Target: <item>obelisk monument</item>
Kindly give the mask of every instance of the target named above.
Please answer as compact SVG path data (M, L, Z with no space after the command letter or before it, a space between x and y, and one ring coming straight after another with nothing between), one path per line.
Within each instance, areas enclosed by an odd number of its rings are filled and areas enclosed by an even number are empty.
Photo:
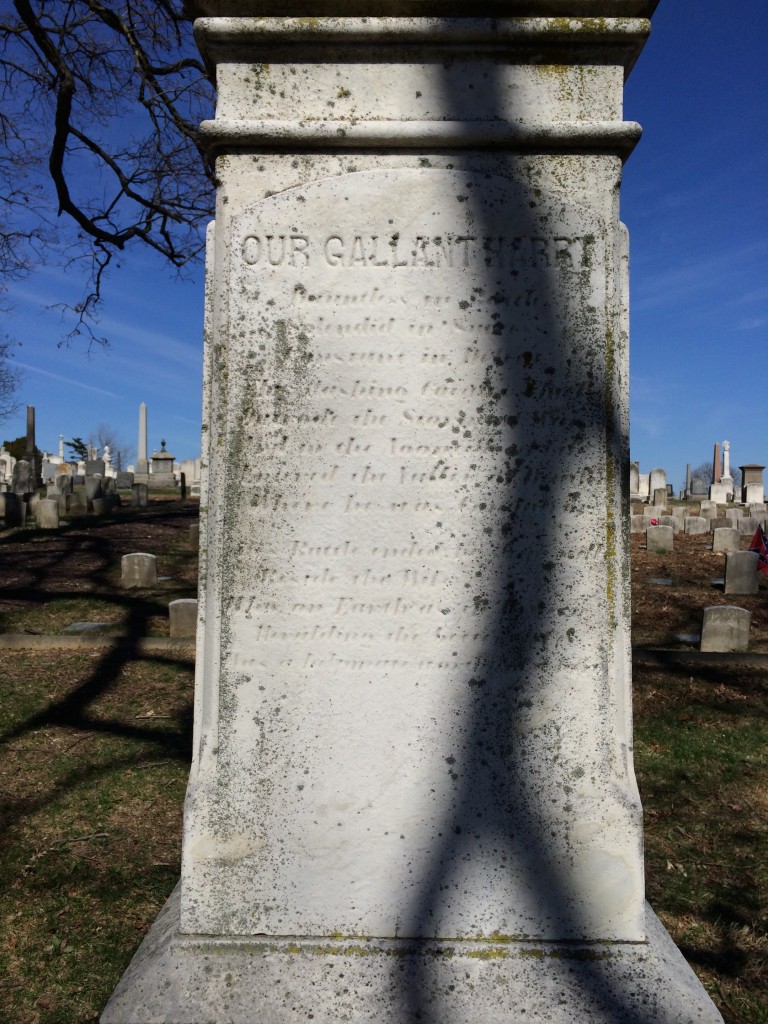
M137 458L135 466L134 479L135 483L148 483L149 479L149 466L147 436L147 408L145 403L141 402L139 408L139 420L138 433Z

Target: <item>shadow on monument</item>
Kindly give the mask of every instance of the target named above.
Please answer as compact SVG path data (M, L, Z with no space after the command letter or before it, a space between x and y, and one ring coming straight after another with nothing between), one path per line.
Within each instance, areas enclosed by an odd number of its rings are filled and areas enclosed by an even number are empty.
M495 375L496 416L514 425L513 438L521 440L507 457L503 481L498 483L499 505L504 511L492 535L483 537L488 607L476 678L466 679L464 749L447 752L447 767L455 781L454 794L427 872L417 885L411 920L417 924L419 939L440 938L441 910L453 889L455 866L467 858L488 856L514 870L529 888L542 920L566 922L569 934L598 940L581 916L565 877L551 857L550 820L543 809L528 740L516 723L537 700L536 677L563 669L555 664L547 668L547 640L552 628L553 600L542 596L570 555L569 527L555 515L571 498L578 502L585 450L594 451L596 476L607 473L605 463L621 450L621 464L614 467L622 480L629 477L618 414L608 423L607 351L598 352L588 375L577 373L565 338L553 349L546 342L563 330L552 280L540 273L536 323L523 316L522 328L508 320L504 326L510 354ZM432 1001L428 957L414 955L401 975L405 1019L443 1023L443 1007ZM578 977L588 1004L602 1009L612 1020L645 1020L616 993L601 962L584 957ZM536 236L540 229L521 203L487 218L480 202L473 211L479 236ZM507 118L509 101L503 96L502 65L491 66L477 105L489 117ZM527 154L520 154L504 163L500 156L495 174L504 174L514 188L530 193L532 180L521 171ZM458 149L454 168L488 176L489 154ZM446 76L444 115L461 121L465 100L451 93L450 76ZM581 609L581 626L586 632L605 602L595 586L594 603ZM515 538L523 521L537 522L535 544L520 545ZM611 700L610 650L605 651L606 696ZM499 287L498 273L487 269L488 295ZM533 941L562 938L555 923L552 934L532 936ZM603 521L605 511L584 509L582 513ZM541 341L549 349L544 366L537 350ZM587 388L574 403L574 390L587 380ZM553 447L558 432L562 441L559 457ZM557 726L553 725L549 741L558 743ZM601 751L606 773L611 752ZM536 440L543 435L549 440L549 451Z

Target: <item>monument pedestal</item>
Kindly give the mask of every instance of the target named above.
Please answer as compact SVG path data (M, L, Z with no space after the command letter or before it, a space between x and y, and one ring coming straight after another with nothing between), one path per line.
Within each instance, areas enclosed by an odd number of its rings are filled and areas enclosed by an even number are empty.
M720 1019L709 997L650 908L646 907L646 943L545 943L442 940L348 939L332 936L302 938L261 936L233 939L183 935L179 930L180 890L176 889L142 944L100 1020L102 1024L296 1024L309 1020L317 1024L336 1024L343 1020L432 1024L601 1024L709 1024Z
M575 2L569 18L551 17L551 0L530 0L524 18L376 17L384 8L361 1L361 18L210 17L196 23L196 34L219 85L217 119L202 128L216 159L218 214L209 256L205 389L206 462L193 766L187 794L181 884L104 1012L103 1024L332 1020L485 1024L496 1021L715 1022L720 1017L644 903L641 809L632 766L627 515L627 239L617 211L621 165L640 132L621 118L623 79L649 31L643 18L623 17L628 3ZM205 13L263 14L261 2L209 0ZM405 0L397 10L419 14L425 5ZM654 6L635 0L633 14Z

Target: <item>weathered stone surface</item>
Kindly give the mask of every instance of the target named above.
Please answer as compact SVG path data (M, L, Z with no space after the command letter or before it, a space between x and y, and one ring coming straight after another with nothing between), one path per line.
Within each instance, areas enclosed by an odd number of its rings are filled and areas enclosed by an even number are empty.
M753 536L757 530L759 524L761 526L761 517L753 515L752 516L743 518L739 521L738 526L739 531L742 535Z
M713 539L713 552L718 552L739 551L741 546L741 535L738 529L734 528L723 528L714 529L712 533Z
M690 516L685 518L684 523L684 532L689 535L700 535L709 533L709 519L699 516Z
M398 170L361 171L283 191L219 225L232 256L226 285L227 319L240 325L228 343L228 384L214 393L223 445L214 450L223 531L210 531L206 542L217 550L220 629L236 641L220 649L219 695L240 719L239 741L220 750L216 801L201 786L188 803L183 919L185 930L230 934L278 930L295 934L464 935L505 933L563 937L585 929L602 937L638 937L642 904L636 795L586 767L616 726L604 702L603 652L613 651L611 609L620 580L605 551L606 481L594 474L596 439L586 446L578 429L563 442L562 417L587 424L604 404L586 373L601 350L615 300L622 239L604 233L596 208L530 192L521 182L472 172ZM524 702L510 717L509 741L516 749L514 800L509 776L489 777L473 753L474 739L511 699ZM267 807L250 783L261 720L291 677L281 743L263 748L258 770L282 795ZM582 808L569 800L540 853L533 855L530 823L540 804L561 805L564 764L596 781L580 784ZM538 733L574 686L581 695L560 735L557 773ZM428 910L417 896L432 873L436 843L443 846L444 896ZM539 892L557 875L563 891L559 909L540 906ZM536 396L558 387L558 414L543 419ZM585 881L607 856L612 883L595 891ZM503 216L512 235L482 243L478 225L497 225ZM553 572L545 567L556 540L573 555ZM548 483L546 508L538 490L522 486L521 469ZM237 483L218 452L239 450ZM505 759L500 736L479 760ZM329 729L346 737L328 761ZM535 657L529 643L545 618L548 624ZM587 625L581 615L586 604L606 609ZM367 679L364 715L351 697ZM266 897L266 878L284 894L278 905ZM610 445L607 419L589 431ZM309 744L300 724L310 719L316 739ZM217 806L224 801L234 818L224 823ZM556 239L562 256L542 255ZM584 735L605 735L585 749ZM446 756L460 766L444 775ZM254 857L270 869L255 874Z
M35 487L35 476L34 465L28 461L20 459L14 465L11 490L15 493L20 495L32 493Z
M701 651L719 652L740 651L748 649L751 614L748 610L732 606L722 605L705 608L703 612L703 621L700 647Z
M726 553L725 594L752 594L758 592L758 553L750 551L735 551Z
M663 554L672 552L674 549L674 528L670 526L657 525L648 527L646 534L646 543L648 552Z
M132 507L147 507L148 503L148 485L143 483L134 483L131 488L132 492Z
M292 1024L309 1019L315 1024L338 1024L339 1020L375 1021L379 1024L447 1024L509 1024L520 1021L541 1024L710 1024L721 1020L705 991L649 907L645 911L646 943L559 944L516 942L343 938L284 939L264 936L211 942L179 934L179 892L177 887L146 938L101 1017L101 1024L244 1024ZM200 1007L211 1007L204 1017Z
M197 624L198 602L196 599L179 599L169 603L169 630L171 638L182 637L195 637Z
M36 510L37 526L42 529L58 529L59 525L59 506L57 498L47 498L39 500Z
M644 909L640 810L630 756L629 566L624 534L621 469L627 452L627 238L617 219L621 161L637 131L621 122L622 77L648 26L527 19L265 19L198 24L218 73L217 121L202 128L218 156L219 201L209 263L200 619L194 760L186 804L181 897L141 957L102 1019L203 1022L317 1020L495 1022L526 1013L530 1021L717 1020L717 1013ZM571 954L589 941L588 960Z
M667 485L666 470L659 468L652 470L649 476L649 495L654 504L662 504L666 505L667 489Z
M4 501L4 520L6 528L21 527L25 525L27 509L26 504L21 495L9 490L3 495Z
M122 557L122 585L127 588L149 588L157 585L157 560L155 555L147 553L131 553Z
M89 504L95 499L101 498L102 494L102 478L98 476L86 476L84 484L86 497Z

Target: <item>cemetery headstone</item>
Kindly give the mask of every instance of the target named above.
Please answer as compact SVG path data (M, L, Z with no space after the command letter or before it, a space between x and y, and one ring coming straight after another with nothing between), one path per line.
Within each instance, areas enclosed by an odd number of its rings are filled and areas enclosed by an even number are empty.
M157 585L157 560L155 555L148 553L133 553L122 556L122 585L126 588L151 588Z
M701 535L709 533L709 519L699 516L690 516L685 518L684 523L684 532L688 535Z
M726 554L725 589L725 594L753 594L758 592L758 553L750 551L731 551Z
M87 499L83 488L79 488L73 492L70 500L69 509L70 514L75 515L81 515L87 513Z
M671 553L674 549L674 527L658 525L648 527L646 534L646 542L648 553L666 554Z
M84 484L86 497L91 501L102 496L103 491L102 482L102 478L98 476L86 476Z
M652 470L649 476L649 495L654 504L666 504L667 484L666 470L659 468ZM664 491L664 497L663 502L657 501L656 495L658 491Z
M148 507L148 488L147 484L141 483L134 483L131 488L132 492L132 507Z
M197 599L179 599L169 603L169 629L171 638L190 638L196 636L198 603Z
M701 651L712 652L721 652L742 651L748 649L751 614L748 610L734 606L723 605L704 608L700 647Z
M59 525L59 506L57 498L48 498L40 499L36 511L37 527L43 529L58 529Z
M633 461L630 465L630 480L629 484L630 498L632 500L637 500L640 496L640 483L639 464Z
M104 477L105 473L105 463L103 459L90 459L85 461L85 476Z
M19 459L14 466L12 482L12 488L13 492L19 495L29 494L35 490L35 476L33 464L25 460Z
M647 519L654 518L658 518L666 512L665 506L661 505L654 505L646 505L643 510L643 514Z
M4 519L6 528L23 527L26 521L27 506L21 495L11 491L4 494Z
M751 516L749 517L743 517L738 523L738 529L740 534L752 537L761 523L762 516Z
M717 528L712 532L713 542L713 552L720 552L739 551L741 544L741 535L738 529L732 528Z
M202 130L215 151L219 193L205 355L206 489L194 761L186 804L182 881L102 1016L102 1022L409 1021L499 1024L503 1021L718 1021L717 1011L644 902L640 806L630 759L629 566L622 521L627 414L627 238L617 219L621 159L638 133L621 121L622 67L630 67L649 27L641 18L553 20L551 0L530 0L540 19L210 17L195 27L218 81L217 120ZM241 0L226 10L261 16L264 4ZM624 14L626 4L605 0L600 15ZM203 12L222 14L222 0L200 0ZM419 15L422 4L401 0L396 10ZM653 3L635 0L634 14L650 13Z

